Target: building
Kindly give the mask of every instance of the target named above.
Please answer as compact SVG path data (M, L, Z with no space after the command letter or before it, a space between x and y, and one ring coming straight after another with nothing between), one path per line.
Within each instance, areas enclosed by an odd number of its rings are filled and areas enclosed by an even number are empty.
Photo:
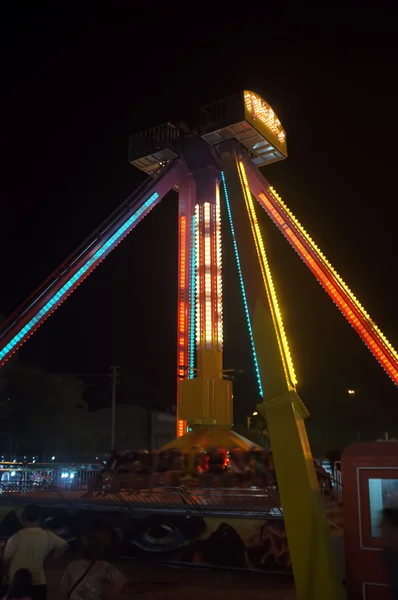
M148 409L135 404L118 404L116 408L115 431L115 449L119 451L132 450L155 449L174 439L176 430L176 419L175 414L151 408ZM111 444L112 409L109 407L87 413L87 427L96 453L101 454L109 452Z

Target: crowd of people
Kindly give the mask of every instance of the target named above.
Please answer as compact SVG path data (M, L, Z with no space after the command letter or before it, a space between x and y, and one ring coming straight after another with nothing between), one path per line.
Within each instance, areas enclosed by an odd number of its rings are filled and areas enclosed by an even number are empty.
M185 454L176 449L148 452L149 451L134 452L128 451L123 453L111 452L102 472L98 472L88 483L88 496L107 488L114 492L124 489L152 489L159 486L170 487L193 487L214 488L242 487L247 488L254 487L265 488L271 486L277 487L277 480L272 452L258 447L245 451L239 448L228 450L221 448L210 448L205 451L195 447ZM314 461L319 482L325 492L332 491L332 482L330 476L325 469Z
M51 556L60 557L68 548L68 543L49 530L42 529L40 525L41 515L39 507L31 504L23 509L22 518L23 528L8 540L3 551L3 566L4 572L3 596L4 600L47 600L47 585L44 567L45 560ZM117 596L126 584L126 580L122 573L117 569L105 558L111 542L110 533L106 531L90 532L82 540L82 556L70 562L67 567L60 583L58 596L59 600L100 600L104 595L105 587L109 598Z

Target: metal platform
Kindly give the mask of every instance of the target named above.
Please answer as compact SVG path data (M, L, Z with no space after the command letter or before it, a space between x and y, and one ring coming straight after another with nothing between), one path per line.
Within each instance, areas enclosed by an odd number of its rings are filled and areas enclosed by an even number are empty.
M286 136L278 118L270 106L262 99L252 92L246 91L228 98L202 107L201 114L200 132L203 139L213 146L231 139L237 139L249 152L252 162L258 167L282 160L287 157L286 142Z
M146 130L130 136L129 145L129 162L139 169L150 175L154 174L159 167L166 164L180 155L179 146L179 137L200 135L207 143L214 146L231 139L236 139L247 151L254 165L258 167L282 160L287 157L286 142L286 135L278 118L269 104L253 92L247 90L230 97L202 107L198 132L182 126L177 127L170 123L166 123Z
M156 127L154 127L130 136L129 145L129 162L139 169L150 175L152 175L162 166L179 156L177 145L180 133L179 129L170 123L166 123Z

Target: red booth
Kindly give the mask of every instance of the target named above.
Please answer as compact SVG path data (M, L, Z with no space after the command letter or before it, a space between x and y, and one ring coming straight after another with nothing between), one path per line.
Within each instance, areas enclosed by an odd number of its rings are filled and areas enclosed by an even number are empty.
M343 501L347 588L349 600L391 600L387 571L384 569L380 523L382 510L387 507L398 507L398 441L381 441L379 442L358 443L348 446L343 455L342 465L343 473Z

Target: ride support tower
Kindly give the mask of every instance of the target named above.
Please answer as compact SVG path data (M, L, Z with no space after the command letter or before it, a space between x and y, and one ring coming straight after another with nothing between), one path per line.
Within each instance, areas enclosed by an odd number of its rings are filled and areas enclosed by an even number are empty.
M398 385L398 354L304 228L258 169L287 157L286 133L270 105L256 93L247 90L230 98L202 107L199 125L194 129L167 123L130 136L129 161L149 177L9 318L0 330L0 365L4 364L102 261L156 206L169 191L176 190L179 196L178 215L177 402L177 438L167 446L188 451L192 446L251 447L251 443L232 431L233 417L232 385L223 361L222 237L221 204L225 205L235 256L260 398L259 411L265 415L270 435L298 600L339 600L345 597L338 575L304 421L309 414L297 392L297 379L257 212L262 208L293 247L393 381Z

